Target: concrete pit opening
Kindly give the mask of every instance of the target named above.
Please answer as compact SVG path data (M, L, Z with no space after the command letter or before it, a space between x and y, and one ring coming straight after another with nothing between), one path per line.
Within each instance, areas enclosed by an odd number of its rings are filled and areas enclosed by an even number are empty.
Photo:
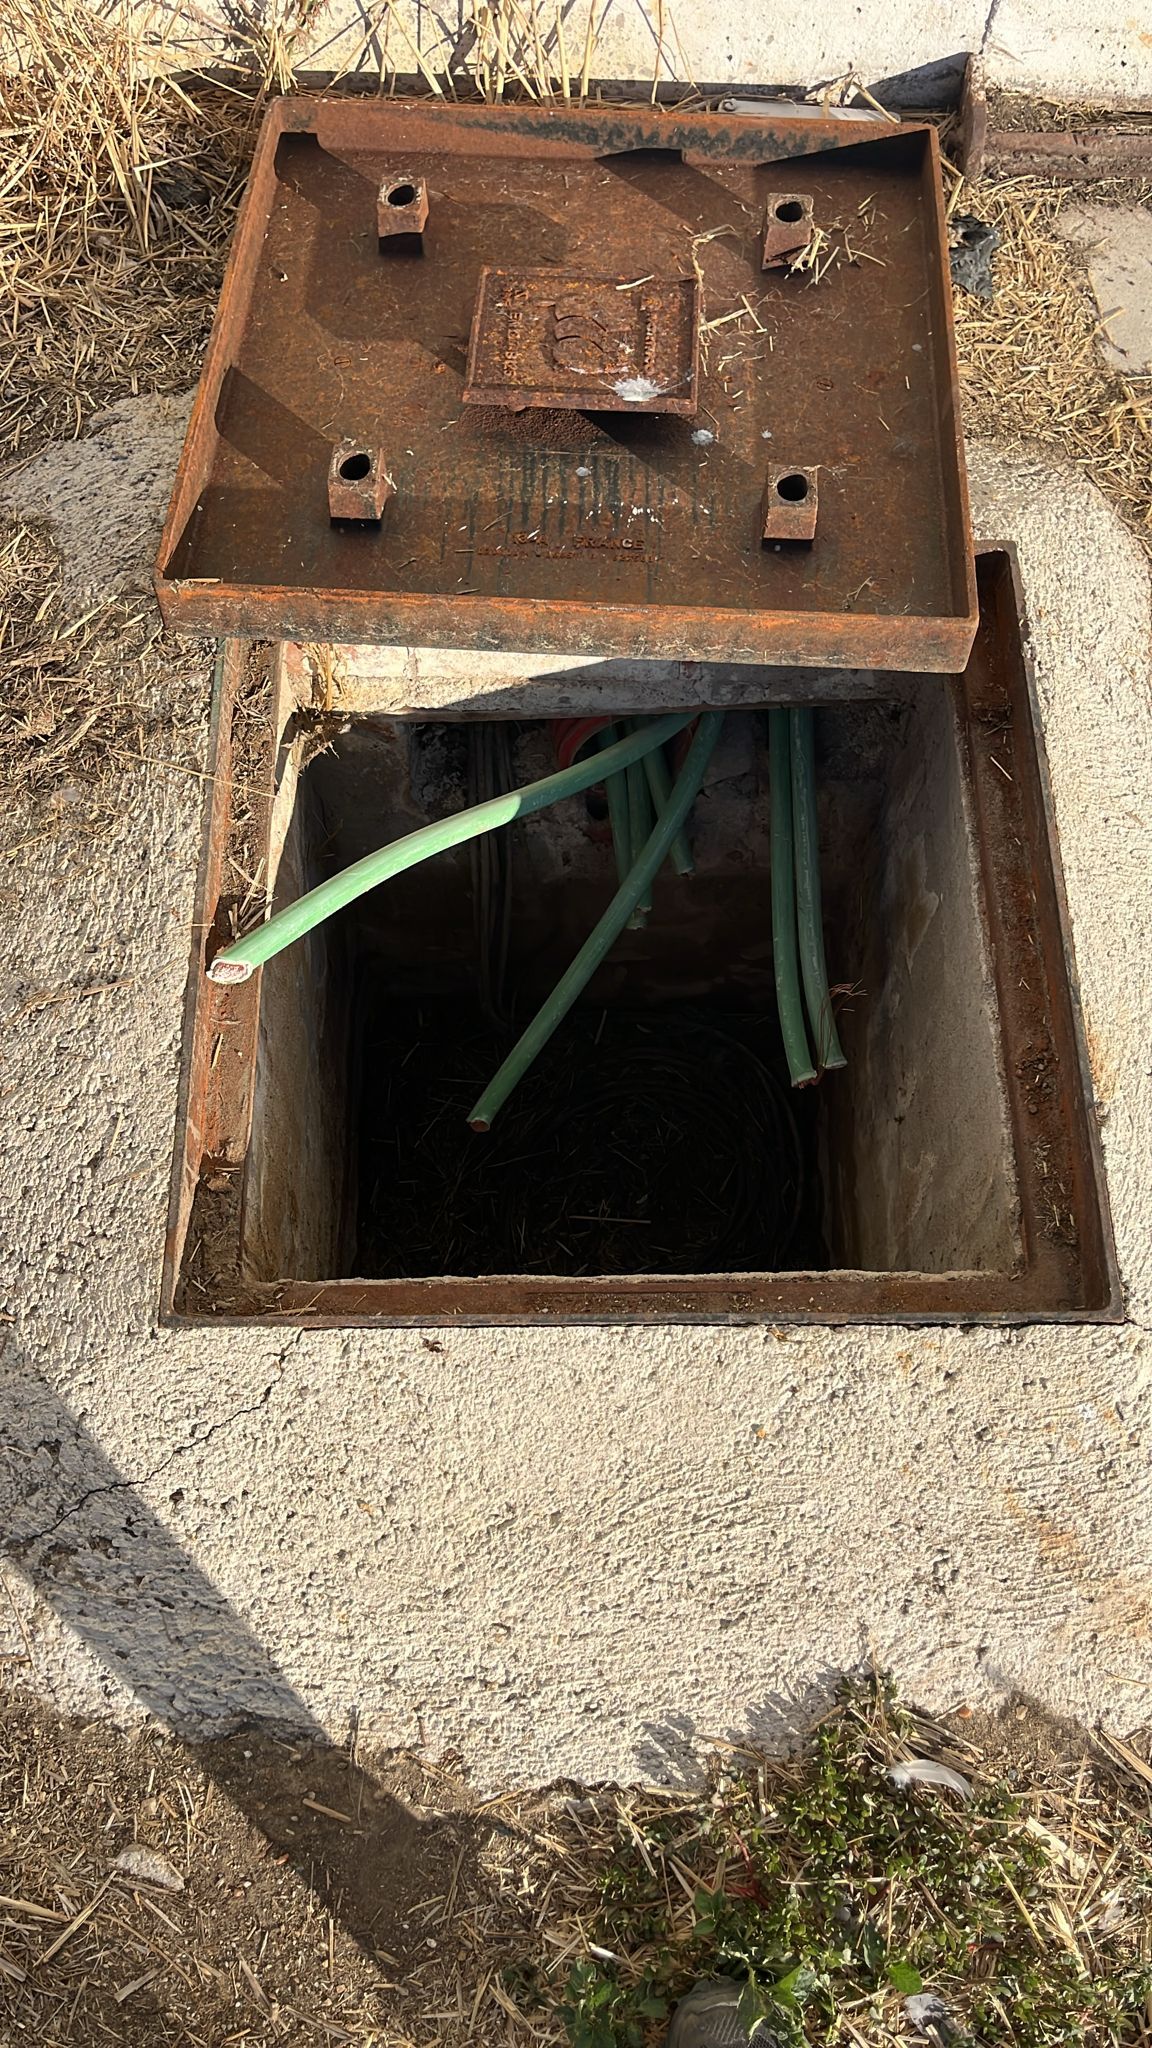
M196 959L168 1279L171 1313L363 1321L1035 1317L1110 1313L1115 1294L1036 729L1008 558L983 556L984 624L964 678L877 677L874 696L819 704L815 717L825 949L846 1065L807 1088L790 1088L777 1013L771 924L768 714L760 703L730 710L690 824L694 874L659 873L646 923L625 932L487 1133L469 1129L469 1108L599 918L616 885L611 828L601 786L397 875L279 954L242 988L205 982L202 965L243 913L231 870L271 872L277 908L386 842L556 767L556 729L541 719L425 720L366 712L340 720L271 701L240 663L220 711L224 767L204 859L208 942ZM267 804L251 799L267 770Z

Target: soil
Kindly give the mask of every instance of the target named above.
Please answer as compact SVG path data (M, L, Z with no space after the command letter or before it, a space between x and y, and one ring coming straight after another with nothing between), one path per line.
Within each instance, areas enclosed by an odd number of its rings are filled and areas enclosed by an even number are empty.
M0 2042L148 2044L366 2041L407 2036L404 2012L434 2009L453 1971L452 1917L476 1895L476 1848L494 1826L473 1812L464 1780L404 1756L370 1767L348 1749L323 1749L250 1731L194 1749L151 1726L127 1735L106 1726L68 1723L16 1694L5 1701L0 1722ZM115 1874L115 1858L135 1840L159 1851L185 1880L181 1891Z
M112 2042L132 2048L239 2048L239 2044L359 2043L362 2048L522 2048L526 2036L550 2048L567 2038L557 2000L570 1962L596 1935L606 1872L650 1824L682 1808L681 1839L689 1843L724 1796L725 1768L697 1795L562 1786L478 1801L458 1760L395 1753L371 1760L357 1750L248 1729L212 1743L188 1745L152 1723L130 1731L61 1719L10 1684L0 1706L0 2048L90 2048ZM999 1784L1018 1799L1034 1834L1062 1857L1064 1835L1095 1860L1096 1882L1076 1877L1079 1892L1094 1895L1108 1875L1121 1894L1144 1886L1151 1777L1147 1738L1093 1737L1017 1698L994 1716L960 1709L939 1721L913 1716L911 1750L944 1759L979 1787ZM133 1842L159 1855L162 1884L114 1867ZM762 1784L795 1790L796 1759L762 1759Z

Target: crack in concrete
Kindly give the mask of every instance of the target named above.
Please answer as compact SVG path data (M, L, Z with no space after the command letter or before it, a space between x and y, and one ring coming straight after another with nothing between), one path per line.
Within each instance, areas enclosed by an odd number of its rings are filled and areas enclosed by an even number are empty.
M980 41L978 54L983 57L987 50L994 22L1001 4L1001 0L990 0Z
M144 1488L172 1466L182 1455L205 1446L221 1433L229 1429L245 1416L258 1413L266 1406L282 1375L278 1374L264 1389L257 1400L246 1404L208 1426L203 1433L175 1447L154 1467L145 1474L116 1480L88 1488L74 1501L61 1509L54 1521L40 1530L9 1542L4 1548L4 1554L18 1563L40 1544L57 1533L63 1524L84 1510L92 1500L107 1495Z

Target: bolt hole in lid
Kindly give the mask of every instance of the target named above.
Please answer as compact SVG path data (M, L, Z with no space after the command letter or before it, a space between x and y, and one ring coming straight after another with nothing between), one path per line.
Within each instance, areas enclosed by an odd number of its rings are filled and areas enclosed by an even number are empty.
M349 481L359 481L368 476L372 466L371 458L366 452L356 452L346 457L339 465L339 473L342 479Z
M797 222L803 217L804 209L800 201L794 199L784 201L778 204L775 210L775 217L782 222Z
M409 182L402 182L392 187L387 194L388 204L393 207L404 208L412 204L417 196L416 186Z
M802 473L789 473L779 478L776 487L779 497L789 502L798 503L806 499L809 491L808 479Z

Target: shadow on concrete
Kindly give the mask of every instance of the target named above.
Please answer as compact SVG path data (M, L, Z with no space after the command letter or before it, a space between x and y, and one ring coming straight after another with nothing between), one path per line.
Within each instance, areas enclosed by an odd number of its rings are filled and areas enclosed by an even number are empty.
M10 1347L0 1364L0 1509L4 1534L2 1555L145 1709L190 1744L207 1775L321 1899L326 1910L370 1955L385 1953L391 1964L408 1962L424 1929L404 1925L415 1903L447 1890L452 1872L466 1882L474 1864L474 1846L466 1814L421 1819L346 1748L334 1744L262 1643L144 1501L135 1483L119 1472L79 1420L39 1375L28 1372ZM214 1723L220 1736L203 1739Z
M843 1666L828 1666L803 1685L776 1692L746 1706L741 1725L721 1731L704 1727L687 1714L670 1714L663 1720L646 1722L634 1753L639 1772L650 1782L686 1794L698 1793L707 1781L709 1753L719 1762L736 1749L780 1755L799 1749L834 1701L845 1674ZM869 1667L868 1651L862 1649L859 1669Z

